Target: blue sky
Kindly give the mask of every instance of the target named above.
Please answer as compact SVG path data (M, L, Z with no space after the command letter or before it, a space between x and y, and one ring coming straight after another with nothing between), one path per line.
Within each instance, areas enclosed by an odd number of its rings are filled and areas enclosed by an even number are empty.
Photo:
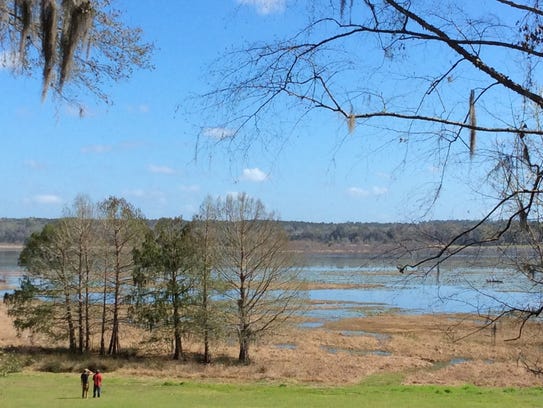
M0 170L3 175L0 217L60 217L78 193L87 194L96 202L111 195L123 197L140 209L146 217L179 216L191 218L206 196L223 196L230 193L243 192L260 199L282 219L321 222L377 222L408 221L417 218L438 176L432 163L420 162L402 166L403 150L382 146L379 138L365 137L363 129L349 136L344 122L329 114L315 118L310 124L291 129L287 143L281 148L254 145L245 155L233 153L221 146L197 151L199 137L212 137L217 125L195 115L191 96L207 91L206 71L211 63L227 50L248 43L282 37L303 24L306 18L284 0L264 0L178 1L125 0L118 2L128 24L142 27L147 41L155 42L154 70L135 72L131 79L106 88L114 103L111 107L89 101L85 117L50 98L42 104L40 97L40 78L15 77L8 69L0 69L0 87L5 95L0 113L1 129ZM448 179L441 201L426 217L435 219L476 218L482 213L481 200L464 180L465 174L457 174ZM168 3L169 9L157 7Z

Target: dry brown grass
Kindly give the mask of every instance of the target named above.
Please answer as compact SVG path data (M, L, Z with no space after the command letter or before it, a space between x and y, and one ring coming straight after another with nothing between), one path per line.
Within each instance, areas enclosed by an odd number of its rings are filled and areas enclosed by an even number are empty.
M329 323L319 328L290 328L255 344L251 350L253 361L249 366L236 364L237 348L235 342L212 345L214 361L210 366L199 363L196 357L201 350L200 343L187 341L184 345L189 357L185 362L174 362L164 356L153 355L158 349L147 347L145 359L134 359L119 366L118 372L129 375L206 380L235 381L259 381L313 383L325 385L356 384L373 374L401 373L406 384L472 384L484 386L531 386L540 384L540 379L531 374L522 364L523 360L534 362L538 359L542 344L541 325L528 324L520 341L505 341L516 336L514 321L504 321L499 324L494 339L490 329L479 330L483 324L472 315L440 316L434 315L416 316L384 314L379 316L348 319ZM0 347L28 345L29 339L16 337L2 305L0 309ZM138 345L141 335L131 331L121 341L125 347ZM457 340L469 333L473 333L462 340Z

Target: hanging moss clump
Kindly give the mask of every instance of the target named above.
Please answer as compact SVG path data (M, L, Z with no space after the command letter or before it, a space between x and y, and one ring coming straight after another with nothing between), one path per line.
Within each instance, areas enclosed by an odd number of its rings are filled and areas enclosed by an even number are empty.
M57 8L55 0L42 0L41 14L40 18L42 34L42 54L44 58L43 80L42 99L43 101L45 98L52 79L53 71L56 61L57 29Z
M20 38L19 45L19 57L21 62L24 66L26 55L26 46L27 40L30 36L31 30L32 18L33 0L18 0L14 2L15 6L15 16L20 18L21 24Z
M79 44L87 42L92 24L94 12L90 1L72 0L67 0L63 2L64 10L64 18L63 31L61 40L62 54L59 83L59 88L62 89L64 83L70 76L72 70L75 51Z
M473 156L475 152L476 142L476 124L475 101L475 97L474 90L471 90L470 94L469 107L469 112L470 134L470 157L474 157Z

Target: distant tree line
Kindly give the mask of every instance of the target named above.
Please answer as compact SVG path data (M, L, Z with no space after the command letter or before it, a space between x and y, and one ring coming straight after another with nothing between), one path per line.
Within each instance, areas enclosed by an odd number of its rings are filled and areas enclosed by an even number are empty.
M5 296L8 313L17 329L66 343L71 352L82 353L96 350L102 355L119 355L128 327L136 327L147 333L147 339L155 343L173 346L173 359L182 359L184 354L183 340L189 336L202 340L203 361L211 362L211 346L214 340L223 337L235 336L239 343L239 361L249 363L251 342L280 326L298 310L300 303L295 264L287 250L288 238L272 212L268 212L260 201L243 194L215 200L207 197L194 219L166 218L150 222L144 218L140 211L122 198L111 197L96 204L84 196L78 196L62 218L50 221L38 230L38 221L25 226L33 231L26 240L18 261L25 271L19 288Z
M476 226L476 221L464 220L436 220L416 223L368 223L356 222L334 223L324 223L293 221L278 221L288 236L289 240L294 241L306 240L323 244L342 244L391 245L416 240L430 244L438 244L446 241L452 237L460 237L456 242L460 245L465 245L476 242L501 226L505 222L497 221L491 222L474 230L468 234L462 233ZM33 233L41 230L46 224L57 221L53 219L37 218L0 218L0 243L23 244ZM500 244L521 244L525 241L519 233L519 229L514 226L500 237ZM153 227L158 220L145 220L148 226ZM543 236L538 239L543 241ZM486 244L492 245L493 241Z
M446 243L453 237L458 237L456 244L461 245L468 245L474 242L479 242L482 236L487 236L498 226L504 222L496 221L475 229L476 221L462 220L450 220L446 221L431 221L415 223L361 223L357 222L335 223L318 223L287 221L282 221L281 223L291 241L304 240L327 244L354 244L377 245L402 245L406 243L416 241L422 244L435 245ZM519 233L519 228L514 226L495 241L489 241L487 245L495 243L506 244L522 244L524 241Z
M52 221L51 219L41 218L0 218L0 243L23 244L30 236L33 233L41 230L44 226Z

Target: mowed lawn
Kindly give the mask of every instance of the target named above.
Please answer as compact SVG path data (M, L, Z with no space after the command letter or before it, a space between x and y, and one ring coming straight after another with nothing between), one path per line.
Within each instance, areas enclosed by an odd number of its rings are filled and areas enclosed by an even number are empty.
M276 384L232 384L141 378L123 377L105 373L102 399L92 399L92 385L89 399L81 400L78 374L21 373L0 377L0 408L41 407L90 407L94 406L122 408L153 407L274 407L334 407L370 407L374 408L409 407L417 408L432 407L508 407L543 407L543 388L516 389L512 388L479 388L471 386L456 387L436 386L407 386L382 384L378 381L351 387L323 387Z

